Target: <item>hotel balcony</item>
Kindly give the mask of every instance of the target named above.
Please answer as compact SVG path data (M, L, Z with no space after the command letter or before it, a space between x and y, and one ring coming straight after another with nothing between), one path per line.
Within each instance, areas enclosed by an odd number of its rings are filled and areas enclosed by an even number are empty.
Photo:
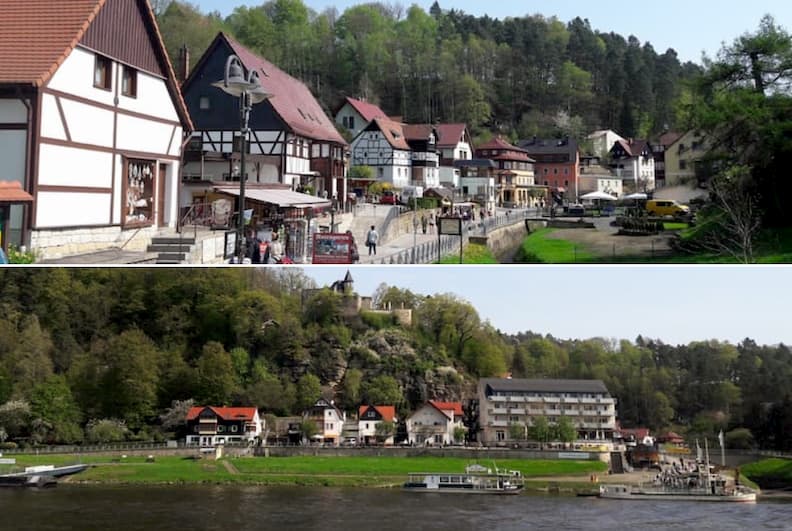
M593 404L597 403L597 399L591 398L580 398L580 403L587 404Z
M544 414L544 409L538 408L532 408L528 410L528 414L533 415L540 416Z
M566 404L578 404L580 403L580 399L576 398L572 398L566 397L562 399L562 402Z
M508 397L508 401L511 402L515 402L522 403L526 402L526 397L522 396L510 396L512 397Z
M602 404L606 404L615 405L616 401L612 398L598 398L596 403Z
M558 397L542 397L542 400L546 403L560 403L560 400L562 400Z
M547 408L549 409L545 409L545 414L548 415L561 415L562 413L563 412L559 409L555 409Z
M493 427L508 427L508 421L491 421L490 424Z
M508 408L502 407L500 408L494 408L492 411L493 414L498 415L504 415L508 414Z
M489 397L488 397L490 401L495 402L505 402L507 401L507 397L503 396L499 396L493 395Z
M516 415L525 415L526 413L526 409L522 408L513 408L509 410L509 414Z

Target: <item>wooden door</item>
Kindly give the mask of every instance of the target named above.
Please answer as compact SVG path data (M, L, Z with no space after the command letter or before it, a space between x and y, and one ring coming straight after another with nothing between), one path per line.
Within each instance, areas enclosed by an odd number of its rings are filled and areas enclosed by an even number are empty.
M168 165L164 164L159 164L158 181L157 204L157 223L159 227L163 227L166 225L165 214L166 178Z

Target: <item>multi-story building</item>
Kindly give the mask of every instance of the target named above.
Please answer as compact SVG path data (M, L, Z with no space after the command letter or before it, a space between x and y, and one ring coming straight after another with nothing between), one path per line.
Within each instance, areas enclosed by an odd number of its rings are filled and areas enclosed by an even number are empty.
M263 430L263 424L256 407L228 407L196 406L189 410L186 418L187 428L186 444L199 444L203 446L212 446L229 443L254 442L261 434Z
M326 444L338 446L342 441L342 436L346 415L336 407L333 401L329 401L321 397L310 409L305 412L303 416L307 420L315 422L317 427L316 439Z
M348 130L353 138L375 118L387 118L387 115L376 105L363 100L347 97L341 106L335 114L335 123Z
M490 159L470 159L466 160L458 160L454 163L459 173L459 187L455 196L463 201L471 201L479 204L488 211L494 211L498 197L498 188L496 184L499 178L499 172L498 165Z
M528 156L535 160L534 169L536 183L546 186L552 191L562 195L572 201L577 202L579 195L580 157L577 141L568 137L561 139L539 139L535 137L530 140L520 142L519 146L527 152Z
M447 445L455 442L455 430L463 427L463 411L462 404L458 402L442 402L429 400L406 419L406 427L409 443L419 445Z
M675 142L671 143L665 151L665 174L666 186L692 185L697 183L696 169L707 153L709 146L704 135L695 131L689 131L678 137Z
M438 133L434 126L423 124L416 125L404 125L403 129L406 139L411 150L411 180L410 185L421 187L425 189L434 188L440 186L440 157L437 144L438 138Z
M641 192L645 193L653 191L656 187L655 180L655 158L648 141L630 139L617 141L611 149L612 165L618 177L622 178L624 188L626 193Z
M662 188L667 186L666 179L666 152L669 146L677 141L682 135L678 133L667 131L658 137L657 140L651 143L651 148L654 156L655 164L655 174L656 188Z
M395 413L395 406L374 406L364 405L359 407L358 424L358 435L360 443L369 444L378 443L377 436L377 426L384 422L395 424L397 420ZM394 438L394 433L381 442L386 445L393 444Z
M505 141L499 136L476 148L476 159L491 159L497 167L495 171L496 177L496 185L499 206L514 207L533 206L540 197L544 197L543 189L537 189L535 181L534 166L534 160L528 156L526 151Z
M135 0L61 0L54 2L19 0L2 0L0 14L0 180L18 182L26 193L19 201L6 201L8 223L3 228L3 244L26 245L44 259L113 247L142 250L160 230L175 227L178 220L178 196L182 144L192 125L149 3Z
M601 192L606 193L618 198L623 196L623 180L617 177L610 168L603 166L599 157L589 156L584 156L581 160L579 184L579 195L582 196L592 192Z
M226 61L230 55L237 55L246 73L253 71L258 73L262 88L272 97L252 107L249 120L250 135L246 147L245 179L252 184L284 185L296 190L311 186L317 194L327 198L337 197L342 202L346 197L346 152L348 145L305 84L284 72L268 61L252 52L228 35L220 33L210 45L183 85L183 93L196 128L186 153L183 173L185 192L182 196L182 206L189 206L195 197L201 197L218 182L228 185L240 180L241 133L240 128L239 98L232 97L213 84L224 78Z
M374 171L374 178L378 181L391 184L395 188L400 189L410 184L411 178L412 152L404 133L403 124L384 118L375 118L354 138L351 144L351 166L370 166Z
M550 424L556 424L561 416L567 416L577 428L579 439L596 440L610 440L616 425L616 402L603 382L598 380L522 379L489 379L480 379L478 389L480 434L478 439L486 444L508 443L510 439L510 425L519 425L528 431L537 417L545 417Z
M438 135L437 147L440 152L440 184L453 189L461 188L459 167L457 163L473 159L473 144L466 124L456 123L454 124L439 124L436 128Z

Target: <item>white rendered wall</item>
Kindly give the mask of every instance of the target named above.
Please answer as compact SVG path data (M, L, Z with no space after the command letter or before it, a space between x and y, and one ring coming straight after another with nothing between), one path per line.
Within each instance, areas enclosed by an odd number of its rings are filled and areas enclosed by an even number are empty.
M39 191L37 196L36 223L37 228L59 227L66 226L107 225L110 211L110 194L94 193L75 193L47 192Z
M173 132L174 126L122 114L118 114L117 149L144 152L164 155L168 153L168 148Z
M67 99L61 97L61 104L63 108L65 120L73 142L81 143L105 147L113 147L113 111L104 109ZM61 122L60 114L55 110L41 117L44 124L49 121Z
M59 68L48 83L49 88L75 95L112 106L114 102L114 92L96 88L93 85L95 65L95 54L83 48L76 47ZM115 87L118 80L115 77L117 68L112 68L112 86Z
M119 90L119 108L146 115L153 116L179 123L179 118L167 87L165 80L142 71L138 71L137 78L137 98L125 97Z
M112 154L108 153L76 148L59 146L41 143L40 148L39 175L38 181L40 185L63 186L74 186L112 188Z
M45 94L42 99L42 107L41 136L48 138L52 138L62 140L67 140L64 123L60 116L55 97L50 95Z

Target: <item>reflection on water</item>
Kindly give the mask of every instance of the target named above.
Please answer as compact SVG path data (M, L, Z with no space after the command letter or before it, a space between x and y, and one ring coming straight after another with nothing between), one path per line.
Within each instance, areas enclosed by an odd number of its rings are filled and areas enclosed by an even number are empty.
M711 503L657 503L568 497L447 495L403 492L397 489L361 489L238 487L82 487L61 485L57 488L39 491L17 490L0 490L0 530L48 530L52 529L99 530L254 530L267 529L322 530L373 529L377 531L439 529L469 530L576 529L694 529L698 530L792 529L792 503L761 503L754 505Z

